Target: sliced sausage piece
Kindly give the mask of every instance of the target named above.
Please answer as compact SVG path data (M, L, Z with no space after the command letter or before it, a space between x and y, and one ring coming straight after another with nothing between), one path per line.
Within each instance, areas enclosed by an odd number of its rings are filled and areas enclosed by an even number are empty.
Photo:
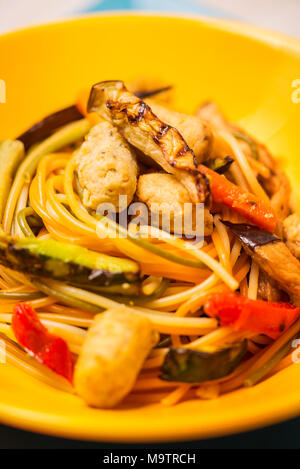
M127 205L131 202L136 189L137 177L137 166L134 153L126 141L119 133L113 125L106 121L102 121L91 129L84 142L76 155L75 162L79 183L82 189L83 201L85 207L96 210L100 203L112 203L118 212L119 210L119 195L127 195Z
M92 325L87 333L82 350L75 367L74 382L76 391L88 405L100 408L114 408L130 392L140 371L144 361L151 350L157 342L157 335L148 319L120 307L121 308L108 310L96 316Z
M185 187L172 175L164 173L150 173L139 176L137 188L137 195L139 200L145 203L151 212L153 225L153 214L157 215L160 227L167 229L169 224L172 232L188 235L192 234L189 230L194 230L196 219L195 205L192 204L189 194Z

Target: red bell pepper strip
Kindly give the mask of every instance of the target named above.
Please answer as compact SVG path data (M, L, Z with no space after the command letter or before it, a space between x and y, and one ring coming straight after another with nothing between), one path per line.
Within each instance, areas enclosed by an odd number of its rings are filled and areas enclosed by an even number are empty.
M33 308L28 304L22 303L15 306L12 318L12 328L15 336L20 345L27 351L27 353L52 370L56 373L62 376L72 383L73 379L73 372L74 366L72 356L67 344L63 339L52 334L48 331L46 327L42 324Z
M230 208L235 212L244 217L255 225L264 229L270 232L274 232L277 223L276 216L271 206L268 202L261 200L256 196L235 185L223 176L205 166L200 164L198 168L202 174L209 176L212 196L213 201L224 205Z
M208 316L218 318L221 326L231 326L238 331L251 331L264 334L274 339L278 338L281 334L291 326L300 315L300 308L291 305L287 303L273 303L260 300L253 300L246 298L234 293L214 293L209 296L204 305L204 311Z

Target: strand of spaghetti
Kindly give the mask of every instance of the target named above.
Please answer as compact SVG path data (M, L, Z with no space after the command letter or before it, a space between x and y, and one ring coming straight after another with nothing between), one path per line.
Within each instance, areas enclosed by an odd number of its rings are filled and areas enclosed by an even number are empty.
M249 163L252 169L262 176L263 178L268 179L270 176L270 169L268 168L262 163L258 160L254 159L255 158L248 156L250 157L247 157Z
M63 314L58 315L51 313L42 313L42 312L38 314L41 318L48 319L52 319L57 321L57 322L80 327L86 328L90 327L93 322L93 319L85 318L74 317L67 315L61 315Z
M45 186L46 178L49 172L53 171L53 170L66 165L68 158L65 157L66 153L60 153L56 153L47 155L42 158L37 167L36 175L39 197L40 205L45 206L46 199L45 190ZM53 157L55 159L53 162Z
M196 396L201 399L210 400L215 399L219 396L220 392L220 386L217 382L216 384L207 384L199 386L195 391Z
M230 242L228 232L224 225L223 224L220 220L220 216L219 215L215 215L214 218L214 224L216 228L223 245L226 252L226 253L230 253Z
M1 323L0 324L0 333L1 333L5 334L8 338L15 341L16 340L13 332L10 325L9 324Z
M240 283L240 294L245 297L248 297L248 284L246 276Z
M184 251L186 251L193 255L202 262L208 267L232 290L237 289L238 285L237 281L227 272L223 266L212 258L206 253L195 247L193 244L176 237L166 232L154 227L144 226L140 226L140 233L147 232L150 228L150 233L154 236L164 240L165 242L173 245Z
M16 272L14 272L7 268L1 265L0 266L0 274L6 283L7 284L7 288L12 288L18 286L23 283L22 278L19 277Z
M299 332L300 328L300 318L294 324L275 341L271 345L267 347L255 362L242 373L233 380L229 382L224 385L224 392L230 391L242 385L243 385L244 381L258 369L262 367L280 348ZM254 357L257 357L257 353Z
M85 118L67 125L33 148L28 154L19 167L10 191L6 205L3 218L3 227L6 232L10 232L12 222L17 202L24 183L29 181L32 177L37 165L42 157L46 154L60 149L62 147L72 143L78 140L88 133L90 126L89 122Z
M248 298L253 299L257 299L258 286L259 274L259 267L257 263L253 261L252 262L249 277L249 279Z
M237 238L234 242L230 255L230 262L232 268L235 264L240 254L241 248L241 243Z
M167 396L162 399L161 399L160 403L165 406L172 406L178 403L187 393L190 389L192 385L186 384L182 384L174 391Z
M184 303L182 303L178 309L175 314L179 316L186 316L187 313L193 313L199 309L203 305L208 294L214 292L221 292L229 289L224 285L218 285L215 287L210 289L192 296L191 298ZM246 255L245 258L245 264L240 267L236 272L235 277L240 284L240 288L244 281L246 281L246 276L249 270L250 266L249 262L246 261Z
M258 183L257 179L254 174L246 157L240 148L239 144L233 136L227 131L219 129L218 132L218 136L226 142L231 149L236 160L253 193L262 199L262 200L269 201L268 197L261 185Z
M231 272L231 267L229 259L229 252L231 251L226 252L224 248L224 246L218 232L215 229L211 235L211 236L217 251L220 263L230 274Z
M248 192L249 192L249 185L248 185L246 180L245 180L244 176L239 167L236 163L233 163L231 166L229 171L233 178L236 184L243 189Z
M147 305L148 308L158 309L164 307L172 305L177 305L189 299L191 295L200 293L205 290L207 290L213 287L218 283L219 279L215 274L211 274L205 281L200 284L193 287L185 291L178 293L165 297L160 298L149 303Z
M52 313L59 314L63 314L67 315L80 317L83 318L92 319L95 317L92 313L82 310L58 304L53 304L47 308L47 311Z
M160 333L170 333L188 335L200 333L206 333L217 327L217 322L215 319L207 318L180 318L175 316L174 314L156 311L150 309L134 307L130 307L126 305L125 308L130 311L140 314L149 318ZM75 299L80 300L105 309L121 307L120 303L97 294L93 293L74 287L62 284L52 280L48 282L51 287L59 292L67 294Z
M48 320L44 318L43 314L37 314L43 325L52 333L66 340L68 344L72 344L76 345L76 349L79 353L85 337L86 333L87 332L82 329L73 325L65 324L60 323L52 319ZM0 321L7 323L8 330L6 331L10 332L10 337L15 341L14 335L9 325L11 324L12 320L12 314L0 315Z
M147 304L148 308L158 309L170 306L171 305L177 305L183 302L188 300L193 295L201 294L204 291L206 291L216 286L219 281L218 277L214 274L211 274L205 281L200 284L185 291L165 297L160 298L151 302ZM234 243L235 251L232 257L231 261L235 263L236 261L236 276L240 275L238 279L240 281L247 274L249 267L249 263L245 263L248 256L244 253L237 261L238 255L240 251L240 243L238 244ZM241 268L242 270L241 274L238 274L238 272Z
M52 207L55 213L60 216L62 220L62 224L67 224L68 227L72 229L77 230L78 233L97 237L96 236L95 230L93 230L82 223L72 216L68 210L59 202L55 198L55 194L53 177L50 177L46 183L46 196L49 203Z
M160 355L156 357L152 358L150 358L144 362L143 369L150 369L157 368L161 366L164 360L166 354L168 350L166 350Z
M60 227L59 222L58 223L59 218L54 211L53 217L49 215L47 211L46 212L46 207L42 207L39 202L39 196L37 192L37 182L36 178L34 178L31 184L29 194L30 202L32 206L35 211L42 219L45 225L46 224L53 225L59 227Z
M227 290L229 289L225 286L220 285L210 289L202 292L192 296L190 299L180 305L180 306L175 313L175 315L181 317L185 317L188 313L192 314L195 312L204 304L208 294L215 292L229 291Z
M23 186L16 208L16 214L27 206L28 195L29 191L29 184L27 183L26 185L26 182ZM14 234L19 237L24 237L23 231L21 229L18 222L17 217L15 217L14 222Z
M18 345L3 333L0 333L0 338L4 341L5 345L5 352L6 362L20 369L29 375L49 385L66 392L75 393L72 387L66 379L55 373L49 368L41 364L36 360L28 356L24 351L20 349Z

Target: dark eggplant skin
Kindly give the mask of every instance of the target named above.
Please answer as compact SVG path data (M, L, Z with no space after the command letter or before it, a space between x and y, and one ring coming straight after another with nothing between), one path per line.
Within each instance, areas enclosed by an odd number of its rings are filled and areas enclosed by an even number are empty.
M216 158L212 160L208 160L202 163L206 166L213 170L219 174L223 174L229 169L231 165L234 161L234 159L228 156L224 157L226 158Z
M170 86L167 86L153 90L149 91L142 92L144 91L136 92L134 94L141 99L143 99L151 97L161 93L164 92L171 90L174 87Z
M270 243L281 242L281 239L266 231L258 228L254 226L245 224L235 224L228 221L222 220L222 223L236 236L240 239L240 241L252 251L254 251L256 247L263 246Z
M65 248L66 244L54 241L50 241L55 244L55 253L49 249L46 249L34 252L30 245L24 245L25 241L31 241L31 238L16 240L3 238L0 242L0 264L14 270L28 274L34 277L41 277L50 278L70 283L83 284L94 286L105 286L123 283L132 283L137 281L139 277L139 272L130 265L124 268L124 261L121 262L119 270L111 267L113 261L118 263L118 258L114 258L110 256L105 257L103 268L97 268L96 264L93 260L90 265L86 265L78 259L75 252L74 261ZM85 248L77 247L78 251L82 251L81 255L88 257L91 252ZM44 243L34 238L32 238L32 243ZM99 253L92 252L92 256L99 257ZM58 255L58 250L62 250L63 256Z
M189 383L199 383L221 378L230 374L240 363L247 350L247 338L243 341L234 343L224 347L216 348L213 350L202 351L185 348L181 348L171 347L165 358L162 368L163 373L160 377L161 380Z
M55 131L59 128L71 122L82 119L84 117L75 105L73 105L68 107L51 114L47 116L40 121L35 124L17 138L19 140L23 142L26 151L33 145L47 138Z

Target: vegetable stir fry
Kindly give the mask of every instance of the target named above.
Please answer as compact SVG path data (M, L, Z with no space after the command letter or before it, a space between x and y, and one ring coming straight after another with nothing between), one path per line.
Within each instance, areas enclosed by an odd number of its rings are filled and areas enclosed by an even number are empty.
M120 80L103 81L80 93L76 104L47 116L14 140L0 142L0 337L5 341L8 363L61 390L76 393L88 406L110 408L131 403L173 405L181 400L215 398L244 386L252 386L292 363L292 343L300 334L300 217L290 203L291 188L287 177L266 147L237 125L229 122L212 101L201 105L194 116L174 107L173 88L170 84L140 79L127 84Z

